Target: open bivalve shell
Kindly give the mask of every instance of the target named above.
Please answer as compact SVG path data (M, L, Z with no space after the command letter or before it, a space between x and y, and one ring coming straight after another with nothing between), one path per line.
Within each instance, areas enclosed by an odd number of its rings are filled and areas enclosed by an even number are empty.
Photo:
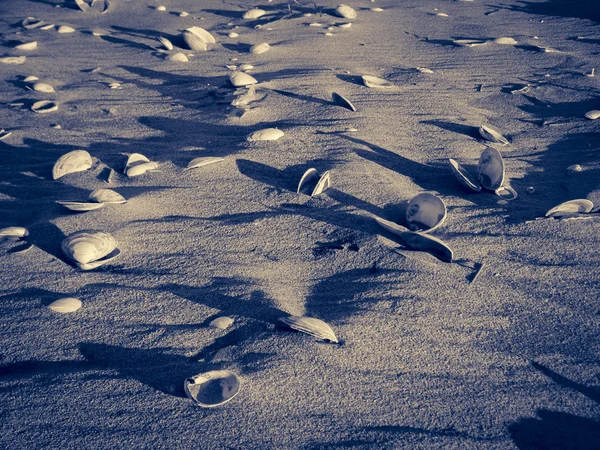
M92 230L84 230L75 233L65 238L62 243L61 247L66 256L76 265L83 270L90 270L100 266L110 261L119 255L120 251L116 248L118 244L116 239L110 234L102 231Z
M60 205L72 211L79 212L85 212L99 209L104 207L104 203L92 202L63 201L55 201Z
M363 75L362 78L364 85L370 88L385 89L389 89L395 87L392 83L384 79L373 76L367 75Z
M276 128L266 128L268 129L259 130L251 134L247 139L248 142L261 141L270 141L277 140L284 136L284 132Z
M447 216L447 211L445 203L438 197L430 193L421 193L414 197L409 201L406 213L406 217L407 223L411 231L420 231L424 233L430 232L443 224Z
M338 343L338 340L335 334L329 325L320 319L303 316L290 316L281 318L279 320L293 330L299 331L324 340L327 340L334 343Z
M414 250L427 252L444 262L451 263L453 258L453 252L444 242L437 238L418 232L406 231L399 234L399 235L406 246Z
M43 100L41 101L36 102L31 106L31 110L36 113L41 114L52 112L58 110L58 104L52 101L47 100Z
M91 156L86 150L74 150L60 157L55 164L52 171L53 179L56 180L67 174L87 170L91 168L93 163Z
M258 8L255 8L245 12L242 17L244 19L256 19L261 17L266 14L266 11Z
M495 191L503 185L505 174L505 168L502 156L499 151L491 147L487 147L480 157L477 170L478 179L482 187L491 191Z
M312 197L320 194L330 187L331 183L330 176L330 172L328 171L325 172L320 176L318 172L315 168L309 168L303 175L298 185L297 192L299 194L304 186L311 181L318 180L315 185L310 195Z
M471 175L465 168L452 158L449 158L449 162L453 173L458 181L464 186L476 192L480 192L482 188L477 180L471 176Z
M0 229L0 237L9 237L24 238L30 235L27 229L23 227L13 226L9 226L11 227L7 227Z
M255 78L248 74L243 72L234 72L230 74L229 79L231 84L236 87L242 87L252 85L258 83L258 82Z
M157 169L159 165L155 162L150 161L148 158L141 154L137 153L132 153L128 158L126 163L124 173L129 177L133 177L138 176L143 174L149 170Z
M82 303L79 299L75 298L61 298L51 303L48 307L53 311L64 314L74 312L78 310L82 307Z
M507 139L500 133L492 128L484 125L479 127L479 132L482 138L490 142L495 143L502 145L508 145L509 143Z
M196 375L185 380L184 384L184 388L186 395L200 406L207 408L219 406L224 404L233 399L239 392L241 383L239 377L229 370L215 370Z
M216 42L215 38L206 30L200 27L194 26L187 29L185 30L192 33L195 35L207 44L215 44Z
M122 195L115 191L110 189L98 189L91 192L88 198L92 201L95 202L107 204L122 204L128 202Z
M356 109L352 103L347 99L339 94L333 91L332 95L332 99L333 103L339 106L343 107L352 111L356 111Z
M562 203L559 205L549 210L545 215L545 217L555 218L559 218L563 216L580 213L587 213L591 212L594 207L594 203L586 199L577 199Z
M349 19L352 19L357 17L357 13L353 8L349 6L344 4L341 4L336 7L335 11L338 16Z
M191 160L188 164L185 170L188 170L220 162L224 160L224 158L222 157L199 157Z

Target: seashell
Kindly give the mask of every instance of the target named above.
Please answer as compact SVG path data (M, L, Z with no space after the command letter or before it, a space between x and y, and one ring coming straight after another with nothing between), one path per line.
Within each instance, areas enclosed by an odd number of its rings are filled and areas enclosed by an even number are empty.
M166 11L166 7L164 5L160 5L156 7L157 12L158 11L162 11L160 12Z
M446 13L440 13L442 12L438 13L437 12L436 16L441 17L448 17L450 16Z
M323 192L331 186L330 176L330 172L326 171L321 177L317 183L312 193L311 192L311 197L321 194Z
M128 169L134 166L135 165L151 161L145 156L139 153L133 153L128 156L128 158L125 167L124 173L126 173Z
M189 170L192 169L197 168L211 164L220 162L224 160L224 158L220 157L197 157L199 158L195 158L189 162L185 170Z
M92 35L95 36L106 36L111 34L111 32L110 31L99 28L96 28L92 30Z
M442 261L450 263L452 262L453 254L452 250L441 240L426 234L418 232L406 231L399 234L399 235L406 246L414 250L427 252L431 254Z
M450 166L454 175L457 179L462 185L475 191L480 192L482 188L477 180L473 178L469 172L465 168L452 158L449 158Z
M341 106L348 109L352 111L356 111L356 109L352 103L344 97L334 92L332 94L332 99L333 103L339 106Z
M515 45L519 43L514 39L509 37L501 37L500 38L496 38L493 42L500 45Z
M90 193L88 199L94 202L102 203L107 204L122 204L128 202L122 195L115 191L110 189L96 189Z
M430 69L423 67L418 67L415 69L422 73L433 74L434 72Z
M261 17L266 14L266 11L258 8L255 8L245 12L242 17L244 19L256 19Z
M84 270L90 270L100 266L110 261L118 256L120 252L117 248L117 240L110 234L105 232L93 230L84 230L75 233L65 238L62 243L61 247L66 256L80 268Z
M392 83L384 79L373 76L367 75L363 75L362 78L364 85L371 88L388 89L394 87Z
M28 83L30 82L34 82L39 80L39 78L35 76L31 75L24 78L23 81Z
M228 370L214 370L187 378L184 383L184 388L186 395L200 406L208 408L222 405L233 399L239 392L241 382L238 376Z
M240 67L239 67L241 71L247 71L252 69L255 67L251 64L245 63L243 64L241 64Z
M409 201L406 213L406 217L407 223L411 231L421 231L425 233L434 230L443 224L446 218L447 214L446 206L440 198L430 193L421 193L414 197Z
M503 200L505 200L509 201L518 198L518 194L517 193L512 187L508 186L501 186L501 187L495 190L495 194Z
M30 235L26 228L14 226L9 226L11 227L7 227L0 229L0 237L11 237L24 238Z
M90 154L84 150L76 150L65 154L58 159L55 164L52 172L54 181L67 174L75 172L84 171L92 167L92 159Z
M207 44L215 44L216 42L215 38L206 30L202 28L197 26L192 27L185 30L188 31L194 34Z
M9 250L9 253L16 254L22 254L27 252L31 250L34 246L32 243L26 242L13 248Z
M322 23L314 22L309 24L310 27L322 27L323 25Z
M456 46L467 47L472 47L485 45L489 42L485 40L463 39L459 39L457 40L453 40L453 42Z
M249 52L252 54L257 54L255 55L261 54L266 52L270 49L270 45L269 44L265 42L265 43L258 44L251 46Z
M499 151L489 146L482 154L479 160L477 172L478 174L478 179L482 187L489 190L495 191L503 185L505 173L504 163L501 155Z
M266 128L268 129L259 130L251 134L247 139L248 142L261 141L270 141L277 140L283 136L284 136L284 132L278 129L274 128Z
M346 23L343 23L338 26L341 28L350 28L352 25L352 23L350 22Z
M36 102L31 106L31 110L36 113L41 114L52 112L58 110L58 104L52 101L47 100L43 100L41 101Z
M594 204L590 201L586 199L577 199L562 203L549 210L545 215L545 217L559 218L565 215L576 213L589 213L594 208Z
M233 86L238 87L246 86L258 83L258 81L253 77L245 73L241 72L233 72L229 77L230 82Z
M36 49L38 45L37 41L33 41L31 42L23 43L15 46L15 49L28 51Z
M338 16L349 19L352 19L357 17L357 13L353 8L349 6L344 4L341 4L336 7L335 11Z
M126 170L126 175L131 178L132 177L138 176L143 174L150 170L158 169L159 165L157 162L145 162L143 163L137 164L131 167Z
M52 23L50 24L48 24L40 27L40 30L49 30L53 28L54 28L55 25Z
M239 37L239 34L235 32L230 32L228 35L228 37L233 38L235 38Z
M391 221L386 220L380 217L375 216L375 220L379 226L383 228L387 231L395 235L400 236L404 232L409 231L408 228Z
M0 132L0 141L3 140L8 137L12 134L12 132L1 129Z
M183 39L188 47L192 50L197 51L208 51L207 43L195 34L187 30L183 31Z
M81 212L85 212L95 210L104 207L104 203L92 202L87 202L65 201L55 201L60 205L72 211Z
M156 39L166 48L164 49L166 49L170 51L174 49L173 45L170 40L161 36Z
M83 0L75 0L75 2L81 11L88 13L90 9L90 5L89 5Z
M599 118L600 118L600 110L590 110L592 111L588 111L585 115L585 119L586 118L590 120L595 120Z
M333 36L333 33L329 32L328 32L324 34L326 35L324 36Z
M327 340L334 343L338 343L338 340L335 334L329 325L320 319L303 316L291 316L287 317L279 318L279 320L293 330L299 331L324 340Z
M185 11L183 11L179 13L179 17L185 17L189 16L189 13Z
M379 7L378 7L371 8L371 11L376 12L380 12L384 11L384 9Z
M509 143L507 139L500 133L492 128L484 125L479 127L479 133L485 140L503 145L507 145Z
M26 17L21 23L21 24L24 28L29 30L33 29L38 28L44 25L46 23L42 20L40 20L33 17Z
M297 193L299 194L304 184L310 181L319 177L317 169L314 168L310 168L305 172L301 178L297 188Z
M177 53L166 56L169 61L178 62L187 62L189 61L186 55L180 52L177 52Z
M567 172L571 175L577 173L584 171L583 170L582 166L578 164L574 164L568 167L567 168Z
M79 299L73 298L61 298L51 303L48 307L53 311L60 313L69 313L74 312L78 310L82 307L82 303Z
M0 63L8 64L13 65L19 65L24 64L26 60L26 56L17 56L19 57L12 56L9 56L5 57L0 57Z
M63 25L64 26L59 26L57 30L59 34L63 34L72 33L76 31L75 29L69 26Z
M233 318L225 316L224 316L213 319L209 324L209 326L215 328L219 329L224 330L228 328L233 324L234 320Z
M32 85L33 90L46 93L51 93L55 92L55 89L50 85L46 83L41 82L37 82Z

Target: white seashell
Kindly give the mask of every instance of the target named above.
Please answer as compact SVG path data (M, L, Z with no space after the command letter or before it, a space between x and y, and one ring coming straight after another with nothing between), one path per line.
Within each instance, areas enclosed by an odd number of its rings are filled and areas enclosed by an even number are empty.
M472 47L485 45L489 42L485 40L463 39L457 39L459 40L454 40L453 42L456 46L467 47Z
M67 174L86 170L92 167L92 159L90 154L84 150L76 150L65 154L58 159L55 164L52 172L54 181Z
M426 233L435 229L442 225L446 219L447 213L446 207L443 201L438 197L430 193L421 193L414 197L409 201L406 213L406 217L407 223L412 231L420 231Z
M578 164L574 164L566 168L570 175L577 173L584 171L583 170L582 166Z
M274 128L266 128L268 129L259 130L251 134L247 139L248 142L261 141L270 141L277 140L283 136L284 136L284 132L278 129Z
M266 14L266 11L261 9L255 8L245 12L242 17L244 19L256 19Z
M304 186L309 182L318 179L310 195L312 197L320 194L331 186L330 174L329 170L322 174L324 175L319 176L318 171L314 168L309 168L303 175L298 185L297 190L298 195Z
M243 63L245 64L241 64L240 67L239 67L241 71L246 71L251 70L255 67L251 64Z
M174 49L173 45L170 40L161 36L156 39L164 46L166 50L170 51Z
M75 2L81 11L86 12L88 12L90 9L90 5L89 5L83 0L75 0Z
M122 204L128 202L122 195L115 191L110 189L96 189L90 193L88 199L94 202L102 203L107 204Z
M121 253L117 248L117 240L110 234L105 232L93 230L84 230L75 233L65 238L62 243L61 247L66 256L79 267L84 270L90 270L106 263L117 257Z
M59 204L69 210L79 212L85 212L99 209L104 207L104 203L92 202L87 202L65 201L55 201Z
M30 235L26 228L14 226L9 226L11 227L7 227L0 229L0 237L11 237L24 238Z
M440 13L442 12L438 13L437 12L436 16L441 17L449 17L448 14L444 13Z
M23 43L15 46L15 49L28 51L36 49L38 45L37 41L33 41L31 42Z
M157 162L146 162L135 165L131 167L126 170L126 175L131 178L132 177L138 176L143 174L150 170L158 169L159 165Z
M575 200L567 201L549 210L545 215L545 217L559 218L565 215L576 213L589 213L594 208L594 204L590 201L586 199L577 199Z
M317 169L313 168L309 168L303 175L301 178L297 188L297 193L299 194L304 184L310 181L318 178L319 176Z
M39 80L39 78L35 76L31 75L26 77L25 77L23 81L28 83L30 82L34 82Z
M482 125L479 129L479 133L485 140L503 145L507 145L509 143L507 139L500 133L494 129L488 126Z
M433 74L434 72L430 69L423 67L417 67L416 69L420 72L422 73Z
M55 89L50 85L46 83L41 82L37 82L32 85L33 90L46 93L51 93L55 92Z
M234 320L233 318L225 316L224 316L213 319L209 324L209 326L215 328L219 329L224 330L228 328L233 324Z
M334 343L338 343L338 340L335 334L329 325L320 319L303 316L291 316L287 317L279 318L279 320L293 330L299 331L324 340L327 340Z
M177 52L177 53L169 55L167 57L168 60L174 62L187 62L189 61L186 55L180 52Z
M166 11L166 7L163 5L159 5L161 6L156 7L156 10L159 11Z
M473 190L477 192L480 192L482 188L477 180L471 176L471 174L461 165L456 161L451 158L449 160L452 171L455 176L460 183L464 186Z
M128 169L134 166L135 165L143 163L150 162L150 160L145 156L139 153L133 153L129 155L125 165L125 169L124 172L126 173Z
M12 132L1 129L0 132L0 141L3 140L8 137L12 134Z
M215 38L206 30L200 27L194 26L192 27L187 29L186 31L188 31L194 34L207 44L215 44L216 42Z
M326 35L324 36L333 36L333 33L329 32L328 32L324 34Z
M48 307L53 311L60 313L69 313L74 312L78 310L82 307L82 303L79 299L73 298L61 298L51 303Z
M24 64L26 60L26 56L20 56L16 57L12 56L8 56L6 57L1 57L0 59L0 63L8 64L13 65L19 65Z
M57 28L58 33L63 34L72 33L76 31L75 29L69 26L63 25L64 26L59 26L58 30Z
M189 13L185 11L183 11L179 13L180 18L181 17L185 17L189 16Z
M250 50L249 50L251 54L257 54L255 55L261 54L266 52L270 49L270 45L267 43L260 43L262 44L257 44L250 47Z
M190 31L186 30L183 33L183 39L188 47L192 50L197 51L207 51L208 47L207 48L207 43L195 34Z
M377 12L381 12L385 10L384 9L379 7L373 7L375 8L371 8L371 11Z
M399 234L402 240L406 245L408 247L414 250L427 252L444 262L452 262L453 256L452 250L441 240L429 235L417 232L406 231Z
M384 79L373 76L367 75L363 75L362 78L364 85L371 88L388 89L394 87L392 83Z
M199 374L186 379L184 383L184 388L186 395L200 406L208 408L223 405L235 397L239 392L241 382L238 376L228 370L217 370Z
M495 191L503 185L505 173L505 169L503 159L499 151L489 146L482 154L479 160L477 173L478 175L478 179L482 187L489 190Z
M220 157L197 157L199 158L195 158L189 162L185 170L189 170L192 169L197 168L211 164L220 162L224 160L224 158Z
M499 37L501 38L494 39L494 41L493 42L500 45L515 45L519 43L514 39L509 37Z
M311 192L311 197L321 194L323 192L331 186L330 173L329 171L326 171L321 177L317 183L312 193Z
M343 23L338 26L341 28L350 28L352 25L352 23L350 22L346 23Z
M235 72L229 75L230 82L233 86L238 87L246 86L258 83L258 81L253 77L245 73L241 72Z
M599 118L600 118L600 110L590 110L592 111L588 111L585 115L585 119L586 118L590 120L595 120Z
M395 235L400 236L404 232L409 231L408 228L391 221L386 220L380 217L375 216L375 220L377 223L379 225L387 231Z
M53 24L48 24L46 25L42 26L41 25L40 30L49 30L55 27L55 25Z
M518 198L518 194L517 193L512 187L508 186L501 186L501 187L495 190L495 194L501 198L503 200L509 201Z
M46 23L42 20L40 20L33 17L28 17L22 21L21 24L24 28L29 30L32 29L38 28L44 25Z
M96 28L92 30L92 35L95 36L106 36L111 34L111 32L110 31L98 28Z
M314 22L309 24L310 27L322 27L323 25L322 23Z
M31 106L31 110L36 113L40 114L52 112L58 110L58 104L52 101L44 100L36 102Z
M336 7L335 11L338 16L349 19L352 19L357 17L357 13L353 8L349 6L344 4L340 4L340 5Z
M228 35L228 37L233 38L235 38L239 37L239 34L235 32L230 32Z
M356 111L356 109L352 103L347 99L339 94L333 91L332 95L332 99L333 103L339 106L341 106L352 111Z

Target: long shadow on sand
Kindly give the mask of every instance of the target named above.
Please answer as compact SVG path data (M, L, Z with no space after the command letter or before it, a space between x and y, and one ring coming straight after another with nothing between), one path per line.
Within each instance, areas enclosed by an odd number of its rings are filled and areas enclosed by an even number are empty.
M600 21L600 9L597 0L548 0L543 2L519 0L513 5L508 5L504 4L498 5L489 5L502 9L533 14L564 17L571 17L596 21Z

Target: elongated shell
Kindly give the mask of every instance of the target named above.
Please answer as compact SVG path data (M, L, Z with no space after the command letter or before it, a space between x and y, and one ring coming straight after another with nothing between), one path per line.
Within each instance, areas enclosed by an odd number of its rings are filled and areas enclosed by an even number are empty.
M53 179L56 180L67 174L87 170L91 168L93 163L91 156L86 150L74 150L60 157L55 164L53 168Z
M407 207L406 216L407 223L412 231L420 231L426 233L435 229L442 225L446 218L447 214L445 203L438 197L430 193L421 193L411 199Z
M339 94L338 94L334 92L332 94L332 99L333 103L337 105L348 109L352 111L356 111L356 109L352 103L347 99Z
M32 41L30 42L26 42L15 46L15 49L28 51L36 49L38 45L37 41Z
M450 263L453 258L453 251L442 241L432 236L417 232L407 231L399 234L401 238L409 248L419 251L426 251L442 261Z
M239 392L241 383L239 377L229 370L217 370L199 374L186 379L184 383L184 388L186 395L200 406L208 408L222 405L233 399Z
M500 45L517 45L518 43L516 40L510 37L502 37L498 38L495 38L493 42Z
M122 195L115 191L110 189L98 189L91 192L88 198L92 201L95 202L107 204L123 204L127 201Z
M293 330L299 331L321 339L330 341L338 344L338 339L330 326L320 319L303 316L290 316L288 317L279 318L279 320Z
M387 231L397 236L402 236L402 233L409 231L407 228L394 222L386 220L380 217L375 216L375 220L379 226L383 228Z
M161 36L156 39L164 46L165 49L169 51L173 50L174 47L170 40Z
M207 43L195 34L190 31L186 30L183 33L183 39L188 47L192 50L197 51L207 51L208 47L207 48Z
M326 171L320 178L311 194L311 197L321 194L323 192L331 186L330 172Z
M317 169L313 168L309 168L303 175L301 178L297 188L297 193L299 194L303 186L308 182L319 177L319 175Z
M268 141L277 140L283 136L284 136L284 132L278 129L274 128L266 128L268 129L259 130L251 134L248 138L248 142L261 141Z
M117 248L117 240L110 234L102 231L92 230L84 230L75 233L65 238L60 246L67 257L83 270L90 270L108 262L116 257L120 253Z
M224 158L220 157L197 157L199 158L195 158L189 162L185 170L188 170L220 162L224 160Z
M585 119L586 118L590 120L595 120L599 118L600 118L600 110L590 110L592 111L588 111L585 115Z
M454 40L453 43L457 46L466 47L470 47L481 46L486 44L489 42L486 40L462 39L457 39L459 40Z
M31 106L31 110L36 113L40 114L52 112L58 110L58 104L52 101L47 100L43 100L41 101L36 102Z
M385 89L393 88L394 86L392 83L384 79L373 76L367 75L363 75L362 78L364 85L370 88Z
M12 237L23 238L29 236L29 233L27 229L23 227L11 226L0 229L0 237Z
M562 203L549 210L544 216L549 217L557 218L562 216L571 214L576 213L589 213L594 207L594 203L586 199L577 199Z
M255 8L245 12L242 17L244 19L256 19L266 14L266 11L258 8Z
M57 203L69 210L79 212L85 212L99 209L104 207L104 203L92 202L87 202L65 201L57 201Z
M495 191L502 186L504 182L505 170L503 159L499 151L489 146L482 154L479 160L478 167L478 179L482 187L489 190Z
M488 126L482 125L479 129L479 133L485 140L503 145L507 145L509 143L507 139L500 133L496 130Z
M132 177L138 176L143 174L150 170L158 169L159 165L157 162L143 162L145 163L138 164L131 167L126 170L126 175L131 178Z
M349 6L344 4L341 4L337 6L335 11L338 16L349 19L352 19L357 17L357 13L353 8Z
M64 314L74 312L78 310L82 307L82 303L79 299L75 298L61 298L51 303L48 307L53 311Z
M8 64L13 65L19 65L24 64L26 60L26 56L20 56L16 57L12 56L9 56L5 57L0 57L0 63Z
M185 30L194 34L203 41L208 44L214 44L217 42L216 41L212 34L210 33L206 30L202 28L197 26L193 26Z
M35 82L32 87L35 91L47 93L51 93L55 92L55 91L54 87L49 84L42 82Z
M239 87L251 85L258 83L258 81L252 76L242 72L234 72L230 74L229 79L232 85L236 87Z
M449 162L453 173L458 181L464 186L474 191L478 192L482 189L479 183L465 168L452 158L449 158Z
M255 55L261 54L266 52L270 49L270 45L269 44L265 42L265 43L258 44L251 46L249 50L251 54L257 54Z

